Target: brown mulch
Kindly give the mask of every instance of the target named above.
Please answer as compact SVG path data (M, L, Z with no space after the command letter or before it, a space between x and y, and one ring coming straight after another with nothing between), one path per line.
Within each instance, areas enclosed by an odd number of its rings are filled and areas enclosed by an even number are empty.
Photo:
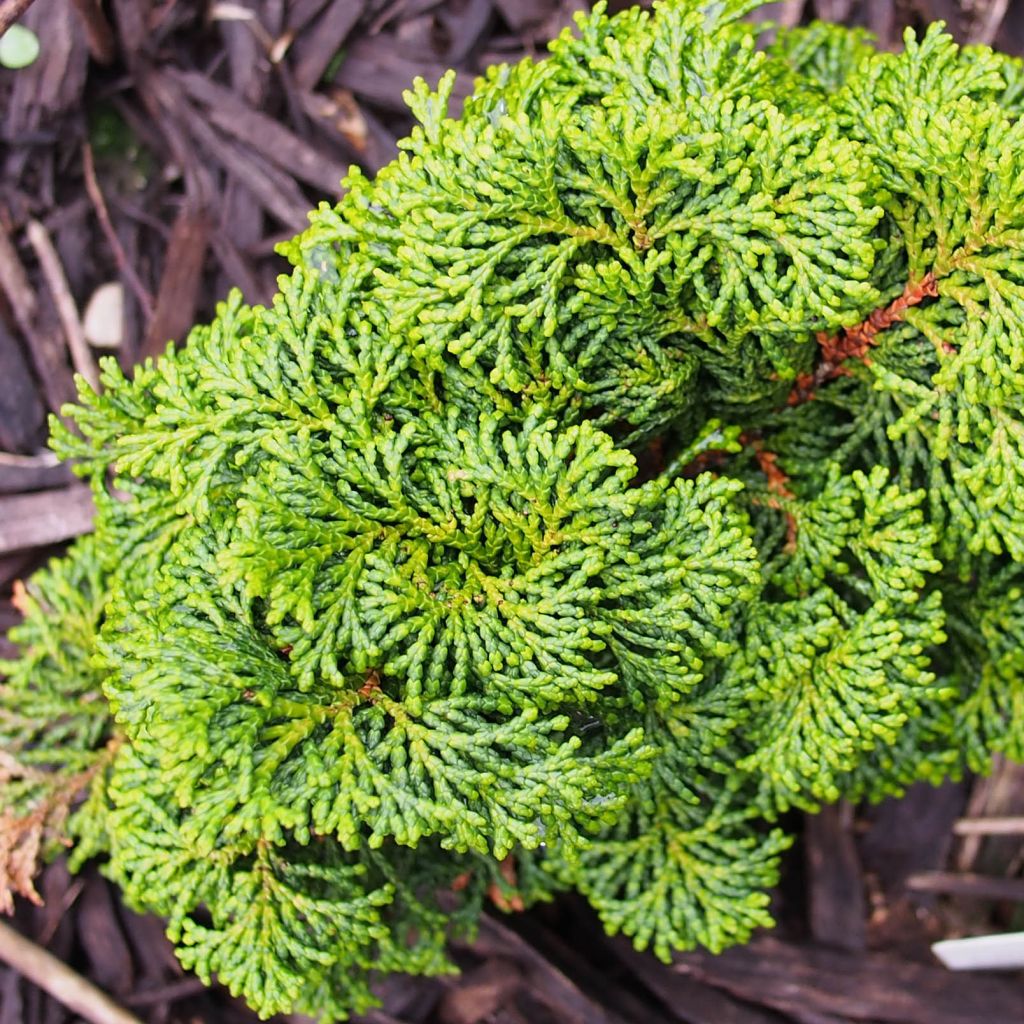
M2 634L18 617L10 600L12 584L89 526L91 507L83 488L45 452L46 416L74 397L72 372L94 373L96 354L81 330L101 291L120 300L120 311L98 318L110 349L125 368L179 340L235 285L250 302L267 302L284 267L273 246L302 228L308 208L340 194L339 180L352 162L374 172L391 158L410 124L401 95L417 74L433 83L448 66L459 69L461 94L487 65L537 52L587 2L571 0L34 0L22 19L41 39L41 57L26 70L0 72L0 655L9 652ZM453 948L462 976L437 980L390 979L383 987L384 1009L364 1018L365 1024L957 1024L1018 1024L1024 1020L1024 982L1019 975L954 975L939 967L927 948L937 937L1022 927L1021 839L960 837L953 830L961 817L1024 814L1024 769L1001 763L990 779L915 790L876 808L832 808L806 821L776 899L779 930L719 957L688 953L668 968L604 933L575 897L518 916L488 915L476 943ZM208 990L179 969L156 919L130 913L95 869L73 878L58 861L40 879L45 906L18 905L14 923L150 1024L249 1023L257 1018L221 990ZM788 0L772 5L771 16L790 25L814 15L866 25L894 46L904 25L942 18L962 37L1024 52L1024 5L998 0ZM63 1024L76 1018L9 970L0 967L0 1024ZM0 0L0 23L15 3Z

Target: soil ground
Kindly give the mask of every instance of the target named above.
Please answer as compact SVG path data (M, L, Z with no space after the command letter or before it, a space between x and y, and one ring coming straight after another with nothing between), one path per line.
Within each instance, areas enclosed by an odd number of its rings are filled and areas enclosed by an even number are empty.
M536 52L587 3L573 0L34 0L21 18L41 39L41 56L22 71L0 71L0 638L18 616L10 601L12 584L89 526L90 508L81 486L45 453L46 414L73 397L72 369L88 368L100 350L82 340L81 325L125 366L160 352L236 285L252 303L269 299L283 265L273 246L302 228L308 208L339 193L339 181L352 162L371 172L388 162L409 125L401 94L417 74L433 82L451 65L464 89L485 66ZM775 898L779 929L720 957L693 952L666 966L603 934L589 910L574 897L518 916L488 915L476 942L453 949L462 976L438 980L389 979L382 987L383 1009L363 1018L364 1024L1010 1024L1024 1023L1024 979L1019 975L953 975L937 965L928 948L935 938L1022 928L1022 839L963 836L963 818L1024 815L1024 769L999 762L992 777L921 789L875 808L835 807L794 824L801 834ZM18 905L14 923L149 1024L244 1024L257 1019L220 989L207 989L179 969L157 919L131 914L95 869L73 879L58 861L40 879L45 906ZM815 16L869 26L886 46L895 45L904 26L942 18L961 37L1024 52L1024 4L998 0L789 0L772 5L767 15L791 25ZM0 1024L64 1024L77 1018L0 964ZM0 0L2 18L27 0Z

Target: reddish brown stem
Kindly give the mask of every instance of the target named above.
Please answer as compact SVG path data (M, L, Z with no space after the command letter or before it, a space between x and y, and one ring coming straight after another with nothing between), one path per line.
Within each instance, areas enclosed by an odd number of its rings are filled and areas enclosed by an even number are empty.
M822 332L817 336L822 352L822 360L813 372L799 376L788 398L788 404L793 407L811 399L821 385L848 372L845 365L850 360L866 361L869 350L874 345L879 334L904 318L907 310L920 304L925 298L937 296L937 283L934 273L930 271L917 282L908 283L902 294L886 307L874 310L863 322L831 336Z
M767 503L769 507L784 512L787 522L787 539L785 550L791 554L796 548L797 522L792 512L785 510L781 500L793 500L795 496L788 486L789 478L777 464L777 455L762 448L759 442L753 441L752 446L757 464L766 477L769 494L775 496L768 499Z
M455 892L460 892L467 888L472 880L473 874L470 870L457 875L450 885L451 890Z
M367 674L364 684L358 691L359 695L373 703L375 695L381 691L380 680L380 676L376 669L371 669Z
M770 492L782 498L791 500L795 497L788 487L788 477L777 464L777 457L775 453L764 450L755 444L755 457L760 468L767 478L768 488Z
M520 895L516 892L506 895L499 883L495 882L488 887L488 896L497 908L505 912L515 911L520 912L525 909L525 904ZM499 871L506 882L514 891L518 885L515 863L511 854L499 864Z

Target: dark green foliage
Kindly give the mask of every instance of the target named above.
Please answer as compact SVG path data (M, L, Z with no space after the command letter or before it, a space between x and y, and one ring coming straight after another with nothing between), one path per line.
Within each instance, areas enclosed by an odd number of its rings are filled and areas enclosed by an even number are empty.
M593 14L553 44L549 59L490 70L456 121L447 117L452 78L409 93L419 123L397 160L371 181L354 169L345 198L283 249L294 267L270 308L249 308L235 295L183 347L125 377L109 360L99 395L83 387L72 430L54 423L55 446L94 482L98 534L29 586L35 598L1 702L7 814L56 837L72 800L90 794L67 827L83 856L101 852L133 904L165 914L184 964L222 980L264 1014L297 1009L330 1019L370 1003L373 971L444 972L449 929L471 927L486 895L507 907L577 886L607 924L663 957L697 943L717 950L770 923L767 894L789 836L773 824L785 810L896 792L913 781L984 768L991 751L1024 756L1024 419L1024 145L1020 65L980 47L961 51L936 28L898 54L876 54L868 36L820 24L780 34L765 51L739 17L748 6L673 2L649 13ZM32 846L5 850L9 878L25 890Z
M816 22L806 27L779 30L767 52L773 57L780 58L796 73L802 92L806 93L808 86L821 90L819 100L824 101L854 75L860 63L875 54L873 37L864 30L820 22ZM808 96L802 95L801 102L807 102Z

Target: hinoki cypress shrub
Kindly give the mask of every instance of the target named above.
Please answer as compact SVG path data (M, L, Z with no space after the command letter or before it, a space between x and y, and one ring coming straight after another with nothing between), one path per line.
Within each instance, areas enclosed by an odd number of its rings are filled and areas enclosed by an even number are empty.
M268 310L228 299L214 323L127 380L108 359L100 395L83 386L72 429L54 423L54 447L93 481L98 529L18 595L27 615L1 703L6 886L29 894L36 857L70 838L78 861L99 854L133 905L163 914L184 965L220 979L262 1013L299 1009L331 1019L368 1004L373 971L445 972L444 942L453 927L470 928L485 899L516 907L572 886L586 894L607 927L662 955L699 944L717 951L769 923L767 892L789 838L774 823L785 810L889 793L1024 753L1024 139L1022 65L982 47L960 49L937 26L896 54L875 53L867 35L820 25L784 33L763 49L740 1L588 16L541 61L491 69L456 120L446 116L452 77L408 95L420 125L374 181L352 171L346 196L283 250L295 267Z

